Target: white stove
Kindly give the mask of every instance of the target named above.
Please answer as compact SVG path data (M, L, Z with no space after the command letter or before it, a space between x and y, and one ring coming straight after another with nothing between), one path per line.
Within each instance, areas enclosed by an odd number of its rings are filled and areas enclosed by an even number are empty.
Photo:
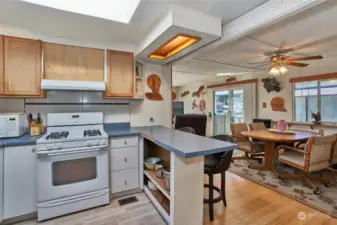
M37 163L38 175L38 220L40 221L58 216L109 203L108 166L108 137L103 128L103 113L54 113L47 115L47 133L37 141L36 151L38 164Z

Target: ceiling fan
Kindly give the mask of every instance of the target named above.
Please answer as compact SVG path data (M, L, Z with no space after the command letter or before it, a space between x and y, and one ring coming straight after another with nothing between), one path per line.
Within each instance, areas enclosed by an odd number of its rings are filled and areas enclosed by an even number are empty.
M271 67L268 72L269 73L273 75L279 75L284 74L289 70L284 66L288 65L290 66L301 67L306 67L310 64L304 63L300 63L301 61L314 60L318 60L323 59L323 56L319 55L315 56L311 56L296 58L292 58L290 57L285 54L293 50L291 49L282 49L284 50L280 50L273 52L269 52L265 54L265 56L269 56L269 60L267 62L249 63L247 64L260 64L254 68L265 66L265 65L269 64L272 66Z

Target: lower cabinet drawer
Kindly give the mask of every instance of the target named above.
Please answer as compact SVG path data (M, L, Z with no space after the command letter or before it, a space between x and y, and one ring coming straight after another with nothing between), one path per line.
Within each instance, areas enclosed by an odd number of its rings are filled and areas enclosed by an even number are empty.
M139 171L138 167L133 169L129 169L118 171L111 172L111 193L116 193L124 191L126 191L134 189L139 188Z
M111 165L110 170L112 171L121 170L139 167L138 147L139 146L133 146L133 147L110 149L111 155Z

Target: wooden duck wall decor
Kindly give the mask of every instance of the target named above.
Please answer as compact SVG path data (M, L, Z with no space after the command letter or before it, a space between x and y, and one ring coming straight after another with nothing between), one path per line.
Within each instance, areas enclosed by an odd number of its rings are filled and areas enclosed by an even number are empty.
M151 74L147 79L147 83L148 87L153 91L151 92L146 92L145 97L150 100L159 101L163 100L163 98L161 94L160 93L161 80L159 76L155 74Z
M198 97L199 98L204 90L205 86L204 88L204 85L203 85L199 87L197 91L192 93L192 97Z
M181 98L182 98L188 95L189 93L190 95L190 91L185 91L181 94Z

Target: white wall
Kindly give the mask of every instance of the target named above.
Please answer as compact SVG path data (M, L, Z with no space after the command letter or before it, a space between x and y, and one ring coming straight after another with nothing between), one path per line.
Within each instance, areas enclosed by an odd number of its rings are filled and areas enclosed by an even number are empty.
M146 81L147 77L152 74L157 74L161 79L161 83L160 92L163 98L163 101L154 101L146 99L146 98L142 101L131 101L130 106L131 104L130 120L131 126L145 126L162 125L167 127L171 127L172 109L171 98L172 72L171 67L167 67L159 65L149 64L145 64L143 69L144 73L145 83L145 92L151 92L151 89L147 86ZM153 122L149 121L151 116L154 120Z

